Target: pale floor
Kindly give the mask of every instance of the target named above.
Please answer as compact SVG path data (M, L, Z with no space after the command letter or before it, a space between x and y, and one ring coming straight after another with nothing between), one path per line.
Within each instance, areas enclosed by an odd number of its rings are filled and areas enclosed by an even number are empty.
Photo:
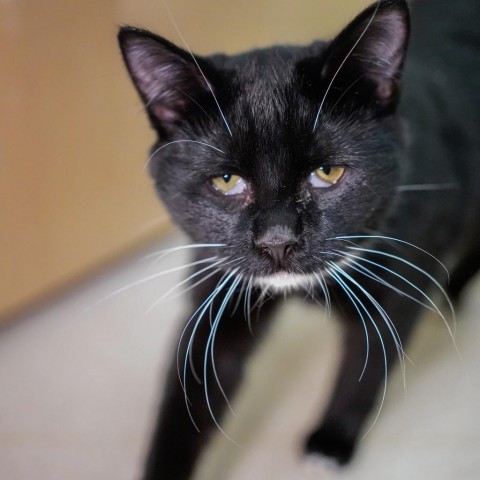
M187 310L184 300L179 298L146 312L159 296L181 279L183 272L169 274L111 295L116 290L152 274L181 264L186 256L177 253L164 258L152 267L152 259L142 260L143 254L110 271L59 300L0 332L0 480L123 480L138 479L168 357L177 342L176 323ZM457 344L463 358L462 364L439 318L428 315L408 351L412 364L407 364L406 389L398 372L389 379L387 399L377 423L363 442L356 460L344 471L329 470L325 465L303 459L297 455L302 436L320 413L330 385L338 351L337 325L313 308L306 309L296 302L287 306L269 340L257 354L250 367L247 384L234 405L236 417L227 422L226 429L242 448L219 436L204 460L198 476L204 480L312 480L316 479L369 480L474 480L480 478L480 352L477 347L480 336L480 284L478 280L469 290L458 313ZM179 243L178 237L174 237L154 251Z

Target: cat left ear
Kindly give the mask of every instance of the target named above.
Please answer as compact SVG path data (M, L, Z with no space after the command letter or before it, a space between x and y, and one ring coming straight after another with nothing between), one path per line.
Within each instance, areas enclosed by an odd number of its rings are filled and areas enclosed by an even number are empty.
M399 99L400 84L410 33L410 21L409 10L406 0L379 0L356 17L332 42L328 48L322 74L323 81L330 86L330 100L338 101L341 97L346 100L371 106L381 113L394 111Z
M145 105L153 127L159 131L162 135L167 136L174 132L192 110L200 105L208 94L209 85L192 58L191 54L177 47L168 41L147 31L131 27L124 27L119 30L118 38L125 63L132 79Z

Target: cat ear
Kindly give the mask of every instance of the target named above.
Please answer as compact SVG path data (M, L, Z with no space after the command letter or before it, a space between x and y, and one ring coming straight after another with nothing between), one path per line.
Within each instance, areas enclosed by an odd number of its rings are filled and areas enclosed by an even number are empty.
M408 6L406 0L379 0L356 17L332 42L328 48L321 78L331 90L328 94L336 101L342 98L358 103L362 102L382 111L391 111L397 106L400 90L400 82L409 39L410 27L410 19Z
M170 134L181 124L187 112L194 104L199 105L207 93L209 87L205 79L189 53L177 47L168 41L149 32L131 27L124 27L119 30L118 38L123 57L131 77L146 107L153 126L163 134Z

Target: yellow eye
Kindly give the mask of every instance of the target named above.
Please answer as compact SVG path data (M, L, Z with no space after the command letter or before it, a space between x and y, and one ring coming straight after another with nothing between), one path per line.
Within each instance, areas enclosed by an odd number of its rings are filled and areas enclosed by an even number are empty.
M226 174L221 176L213 178L211 182L214 188L225 195L235 195L240 194L245 192L247 188L247 184L241 177L237 175Z
M314 171L310 176L310 182L313 187L320 188L327 188L332 186L336 184L343 176L345 171L345 167L337 166L322 166Z

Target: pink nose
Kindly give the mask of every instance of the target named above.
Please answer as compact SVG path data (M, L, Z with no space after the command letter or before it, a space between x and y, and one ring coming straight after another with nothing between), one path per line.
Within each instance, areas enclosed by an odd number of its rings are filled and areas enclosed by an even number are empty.
M278 267L279 266L283 265L288 257L292 254L298 242L293 232L290 228L283 226L276 226L271 228L259 239L255 242L258 250L272 259Z
M261 245L258 247L274 261L276 265L283 265L285 261L289 256L294 249L296 242L291 241L277 244L267 244Z

